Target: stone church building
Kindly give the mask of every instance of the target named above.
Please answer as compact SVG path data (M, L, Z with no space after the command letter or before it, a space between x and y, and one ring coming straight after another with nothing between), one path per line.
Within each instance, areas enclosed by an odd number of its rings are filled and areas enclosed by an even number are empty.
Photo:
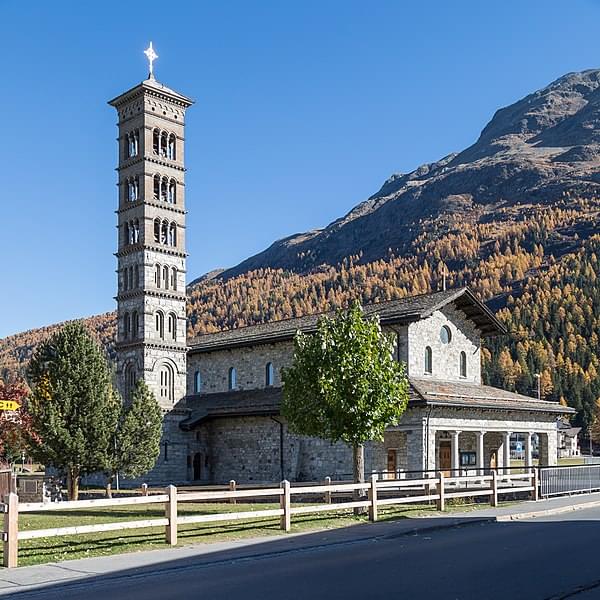
M292 363L294 333L315 331L318 315L268 323L186 339L186 258L185 117L192 100L158 82L151 71L149 78L109 102L118 112L118 282L117 385L125 399L129 397L137 379L144 378L164 409L164 433L156 468L144 479L150 483L223 482L233 479L242 482L298 481L349 476L352 471L352 452L346 445L291 434L280 414L281 392L280 369ZM504 327L468 288L462 288L365 306L365 313L379 315L383 328L395 336L397 359L406 363L410 384L410 402L400 424L388 428L384 443L371 442L366 449L366 469L391 472L501 467L510 465L510 435L518 432L525 435L527 463L532 463L532 435L538 434L541 463L556 464L557 418L571 411L555 403L542 401L481 384L481 339L505 333Z

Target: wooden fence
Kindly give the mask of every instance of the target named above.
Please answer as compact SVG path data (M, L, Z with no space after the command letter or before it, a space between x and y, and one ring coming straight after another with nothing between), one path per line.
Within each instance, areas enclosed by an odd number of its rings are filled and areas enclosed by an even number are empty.
M164 526L166 543L176 546L178 525L274 517L279 517L281 530L290 532L292 516L357 508L367 508L371 522L378 520L378 507L411 503L436 502L437 510L444 511L447 499L465 497L488 496L492 506L497 506L499 495L529 492L538 499L537 469L533 473L498 475L494 471L490 475L445 477L443 473L422 479L379 480L375 474L366 483L331 483L329 478L324 484L291 486L289 481L284 481L277 487L265 488L237 489L233 480L225 490L180 492L172 484L161 494L148 494L147 486L140 496L111 499L100 499L45 503L19 503L17 495L12 492L4 496L3 565L10 568L18 565L18 545L20 540ZM164 517L36 530L18 531L19 513L61 511L72 509L116 507L143 504L164 504ZM253 499L266 497L279 498L279 508L208 514L178 515L178 502L224 501L235 504L240 499ZM331 495L344 496L357 491L367 495L365 499L333 502ZM322 503L292 506L292 496L298 496L302 501L317 495Z

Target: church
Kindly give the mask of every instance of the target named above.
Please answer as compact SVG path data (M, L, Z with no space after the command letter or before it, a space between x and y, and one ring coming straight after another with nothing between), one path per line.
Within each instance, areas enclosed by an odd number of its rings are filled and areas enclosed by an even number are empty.
M186 255L185 116L194 101L157 81L153 72L154 51L151 44L146 53L150 62L149 78L109 102L118 113L118 242L116 255L118 264L116 366L118 388L126 400L138 379L144 379L156 396L165 414L160 459L144 480L152 484L223 483L233 479L239 482L309 481L349 477L352 472L352 450L344 444L292 434L280 414L282 369L293 361L293 339L297 331L314 332L319 314L198 336L188 341L186 333ZM499 468L510 467L510 435L518 433L525 439L525 462L532 465L534 435L539 441L539 457L541 464L557 464L557 419L575 411L556 404L481 384L481 342L484 337L505 334L504 327L468 287L367 305L364 312L379 316L383 329L394 336L396 359L405 363L410 383L409 405L400 423L387 429L384 442L370 442L365 449L366 470L400 477L410 471Z

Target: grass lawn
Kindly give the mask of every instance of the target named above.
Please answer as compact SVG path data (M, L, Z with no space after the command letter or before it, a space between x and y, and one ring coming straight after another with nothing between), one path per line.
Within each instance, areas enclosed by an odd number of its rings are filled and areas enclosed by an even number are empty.
M151 549L166 548L164 526L146 529L126 530L71 536L20 540L19 545L19 566ZM19 529L29 530L164 517L164 508L162 504L67 510L42 513L22 513L19 518ZM178 526L178 541L180 545L200 542L206 543L260 536L281 535L278 516L247 521L230 521L184 525ZM309 515L292 515L292 532L337 528L367 523L367 516L354 516L351 511L339 511ZM178 509L179 515L217 513L278 508L276 504L236 504L179 503ZM378 520L390 520L435 513L435 504L380 508ZM489 506L485 504L469 506L461 504L448 510L466 510Z

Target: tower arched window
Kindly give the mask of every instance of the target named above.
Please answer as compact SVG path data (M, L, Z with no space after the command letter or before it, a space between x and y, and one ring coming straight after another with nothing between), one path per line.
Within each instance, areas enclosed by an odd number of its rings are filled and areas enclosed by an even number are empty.
M168 136L167 132L161 132L160 139L159 151L159 155L162 157L166 157L167 155L168 143Z
M274 373L273 364L270 362L268 362L265 367L265 383L266 387L273 386L274 382Z
M229 390L235 390L237 386L237 373L235 367L231 367L229 370L228 375L228 386Z
M130 315L127 311L123 316L123 331L124 339L129 339L131 326Z
M129 363L125 368L124 378L125 388L125 398L127 401L131 401L137 380L137 374L135 364Z
M163 283L163 287L166 289L169 289L169 267L164 265L163 270L163 275L162 279Z
M160 339L164 339L164 315L161 311L157 311L155 315L155 326L156 332L158 336Z
M155 243L160 243L161 233L161 222L159 218L154 219L154 239Z
M159 288L161 287L161 266L158 264L156 264L155 267L154 279L156 287Z
M174 375L172 367L167 364L162 364L159 369L159 392L161 400L172 402L174 402Z
M432 348L428 345L425 349L424 366L424 370L426 374L432 374L433 360L432 352Z
M132 339L137 339L139 336L139 318L138 313L139 312L135 311L132 314L131 324L132 332L131 330L132 336L131 334Z
M129 240L130 239L129 224L127 223L125 223L123 228L124 242L126 245L130 243Z
M171 271L171 285L172 289L176 291L177 289L177 268L173 267Z
M202 383L201 374L199 370L197 370L194 375L194 392L197 394L201 392L202 387Z
M169 181L168 186L168 190L167 199L169 203L174 204L176 203L176 183L173 179Z
M153 198L158 201L160 198L160 194L161 180L160 175L154 175L153 180Z
M168 201L168 179L167 177L163 177L160 182L160 200L166 202Z
M463 350L460 354L460 377L465 378L467 377L467 356L466 354Z
M177 340L177 318L175 313L169 313L168 318L168 331L169 337L173 340Z
M161 236L160 243L163 244L167 244L169 231L169 225L168 221L164 220L162 223L161 230Z
M159 155L160 151L160 132L158 129L154 129L153 132L153 150L154 154Z
M171 160L175 160L176 156L176 139L174 134L170 134L168 137L168 142L167 157Z
M138 243L139 241L139 221L137 218L134 222L133 227L133 243Z
M139 177L137 176L127 180L127 197L130 202L138 201L139 195Z
M169 226L168 235L168 245L175 247L177 243L176 238L176 225L173 221Z

